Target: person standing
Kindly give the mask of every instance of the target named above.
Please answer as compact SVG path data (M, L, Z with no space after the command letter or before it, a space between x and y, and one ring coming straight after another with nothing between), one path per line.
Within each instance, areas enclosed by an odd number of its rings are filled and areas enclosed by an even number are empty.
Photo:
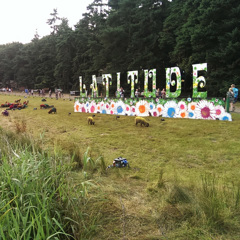
M120 96L123 100L125 91L123 88L124 87L121 87L120 92Z
M161 95L164 100L166 97L166 92L164 88L163 88L161 92Z
M139 96L139 92L137 88L135 92L135 97L138 98Z
M235 109L233 109L234 95L232 88L229 88L228 92L227 93L227 98L229 99L230 107L230 112L231 112Z
M159 98L161 97L161 92L159 88L156 90L156 97Z
M235 87L235 84L232 84L231 87L234 95L233 108L233 112L235 109L235 103L237 102L238 94L238 88Z

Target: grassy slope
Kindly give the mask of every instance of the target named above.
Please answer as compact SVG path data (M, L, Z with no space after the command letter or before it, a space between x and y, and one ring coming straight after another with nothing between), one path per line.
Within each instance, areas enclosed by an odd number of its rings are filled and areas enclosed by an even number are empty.
M233 113L233 122L193 120L183 119L167 119L163 122L158 118L147 118L150 124L149 128L138 127L134 126L134 117L121 116L118 120L115 116L96 114L94 126L87 125L87 117L91 114L73 113L73 101L58 99L47 99L47 104L54 105L59 113L50 115L44 110L40 110L39 106L42 102L40 97L29 98L29 108L19 111L10 111L10 118L0 117L1 126L15 131L16 122L26 123L27 128L26 133L36 139L46 147L51 149L55 143L66 150L79 148L82 155L89 146L93 157L104 156L107 166L111 164L114 158L121 156L127 158L132 169L113 169L103 176L95 175L94 180L99 183L101 193L91 193L94 200L94 194L100 194L103 199L107 199L107 201L94 202L91 211L95 212L99 210L99 216L101 220L96 239L152 239L220 239L221 234L227 239L237 239L238 232L233 229L225 233L217 230L213 232L206 222L200 228L191 216L191 224L184 217L186 213L185 204L169 204L169 198L177 185L186 190L188 197L193 192L198 192L201 186L201 177L209 174L214 175L219 179L221 188L234 182L234 186L239 184L239 175L240 118L239 114ZM0 103L16 100L21 97L0 95ZM74 177L77 182L79 177L75 173ZM37 106L37 110L32 109Z

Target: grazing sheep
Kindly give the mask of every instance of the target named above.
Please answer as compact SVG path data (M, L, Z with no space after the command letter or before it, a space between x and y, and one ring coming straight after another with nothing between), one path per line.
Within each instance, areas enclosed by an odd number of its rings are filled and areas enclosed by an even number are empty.
M144 125L145 127L149 127L149 123L143 118L141 117L136 117L135 120L136 126L137 126L139 122L141 126Z
M7 110L3 110L5 111L2 111L2 115L5 116L9 116L9 112Z
M54 114L57 113L56 107L55 109L54 107L52 108L48 111L49 114L54 113Z
M93 117L89 117L87 118L88 122L88 126L89 124L90 122L90 125L94 125L95 123Z

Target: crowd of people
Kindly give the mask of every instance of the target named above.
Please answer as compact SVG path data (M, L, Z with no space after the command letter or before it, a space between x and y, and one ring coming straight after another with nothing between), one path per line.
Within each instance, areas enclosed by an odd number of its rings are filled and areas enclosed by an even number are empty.
M156 96L157 98L161 98L165 99L166 97L166 92L164 88L163 87L162 91L158 88L156 91ZM143 95L143 93L141 93L139 89L136 89L135 93L135 97L137 98Z
M238 96L238 88L236 88L235 84L232 84L227 93L227 98L229 99L230 107L230 112L234 112L235 110L235 103L237 102Z

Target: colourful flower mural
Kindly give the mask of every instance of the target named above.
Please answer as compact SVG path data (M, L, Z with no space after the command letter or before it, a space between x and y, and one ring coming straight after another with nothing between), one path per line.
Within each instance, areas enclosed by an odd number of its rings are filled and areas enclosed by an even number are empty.
M176 99L172 100L160 99L154 99L150 98L137 101L134 99L126 99L122 100L116 99L100 99L76 98L74 105L74 111L77 112L95 113L110 114L124 115L133 116L150 116L155 117L182 118L196 119L215 120L232 121L231 115L225 111L224 105L224 101L216 98L210 100L188 99L183 99L179 101Z

